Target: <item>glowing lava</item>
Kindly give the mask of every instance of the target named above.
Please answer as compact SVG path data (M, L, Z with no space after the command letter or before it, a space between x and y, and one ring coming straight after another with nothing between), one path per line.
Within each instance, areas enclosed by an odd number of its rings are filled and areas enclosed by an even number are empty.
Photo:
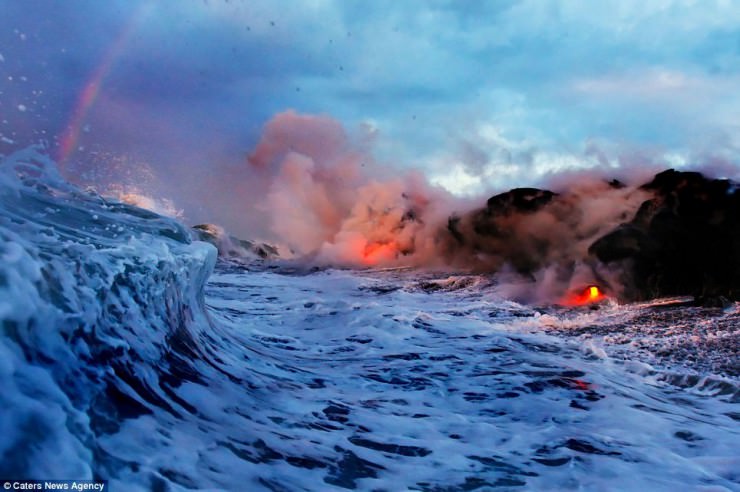
M598 286L591 285L580 291L573 293L567 296L561 304L568 306L577 306L595 303L603 300L607 297Z
M394 242L386 243L372 242L374 243L367 243L362 254L362 262L367 265L374 265L386 261L392 260L396 258L398 249Z
M600 294L598 287L594 286L590 286L588 289L588 295L589 299L594 300L598 298Z

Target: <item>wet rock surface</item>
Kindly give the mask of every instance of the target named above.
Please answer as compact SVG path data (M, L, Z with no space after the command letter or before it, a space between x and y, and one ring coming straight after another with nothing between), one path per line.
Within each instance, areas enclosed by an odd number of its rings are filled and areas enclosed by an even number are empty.
M617 181L581 184L561 193L532 188L519 188L491 197L485 207L463 216L451 216L447 225L452 250L478 270L492 272L510 269L522 276L536 278L545 269L553 270L566 286L578 265L585 265L592 270L592 282L609 284L598 272L619 272L618 279L612 279L614 293L624 301L637 301L672 296L693 296L700 306L725 307L740 299L740 185L729 180L708 178L697 172L684 172L671 169L658 174L647 184L629 187Z
M625 294L628 299L635 300L676 295L693 295L701 304L713 306L727 305L729 300L740 300L740 192L736 183L727 180L707 178L698 173L667 170L655 176L653 180L641 187L656 195L643 203L633 219L598 240L590 247L589 252L604 263L618 263L625 269L624 282L627 287Z
M584 343L591 343L603 348L610 357L627 361L637 361L681 371L691 371L699 374L708 373L732 377L740 377L740 304L736 303L725 309L690 305L694 303L667 300L663 302L638 304L601 310L592 316L598 316L599 323L591 323L591 316L576 312L568 313L564 310L558 313L558 322L545 323L549 332L578 339Z
M193 239L210 243L217 247L219 257L230 258L241 258L246 260L253 259L275 259L279 257L278 249L274 246L266 243L261 243L249 240L240 239L234 236L230 235L220 226L212 224L199 224L191 227L191 234Z

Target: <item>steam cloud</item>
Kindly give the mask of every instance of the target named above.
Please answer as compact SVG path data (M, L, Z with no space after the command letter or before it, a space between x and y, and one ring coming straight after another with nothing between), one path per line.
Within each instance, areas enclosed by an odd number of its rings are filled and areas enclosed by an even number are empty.
M381 177L371 158L359 145L355 145L340 125L329 117L300 115L293 112L285 112L274 117L266 126L262 138L249 158L249 162L266 186L264 211L269 215L271 231L297 254L311 257L315 261L353 266L419 264L432 260L441 240L442 225L446 220L454 197L442 189L433 187L417 172L389 179Z
M552 193L535 190L518 190L490 199L487 207L477 208L428 183L422 175L414 172L390 177L374 163L361 139L351 138L337 121L325 116L303 115L290 111L276 115L266 126L261 139L248 160L263 195L259 200L273 234L299 256L314 262L346 266L418 266L459 269L480 272L497 272L505 282L508 296L533 301L551 300L572 288L592 283L606 286L618 294L619 287L615 274L588 257L588 248L595 240L632 216L646 197L646 192L635 187L586 175L574 175L568 189Z

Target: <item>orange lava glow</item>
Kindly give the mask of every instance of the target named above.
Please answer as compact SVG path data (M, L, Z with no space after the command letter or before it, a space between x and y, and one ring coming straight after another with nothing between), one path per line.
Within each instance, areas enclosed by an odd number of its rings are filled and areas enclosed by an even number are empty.
M362 261L364 264L369 266L394 259L397 255L398 249L394 242L388 243L382 243L374 242L366 244L362 253Z
M572 381L575 388L576 389L584 391L590 390L592 386L591 383L585 381L580 379L575 379Z
M567 296L561 304L568 306L577 306L590 304L604 300L607 296L601 291L598 286L591 285L580 291L573 293Z

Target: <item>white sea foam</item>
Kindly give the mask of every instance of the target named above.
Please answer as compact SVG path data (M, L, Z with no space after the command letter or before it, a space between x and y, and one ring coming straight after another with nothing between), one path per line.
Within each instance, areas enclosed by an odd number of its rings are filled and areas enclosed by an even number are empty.
M214 429L239 428L237 454L248 454L264 466L258 471L251 469L242 476L256 487L283 487L289 490L330 490L332 485L384 490L434 490L452 487L497 487L542 490L584 489L663 490L714 484L731 490L737 482L730 465L737 463L735 448L734 394L703 394L667 384L644 364L610 360L602 345L532 331L532 325L557 315L536 316L531 309L496 299L472 277L464 289L444 275L437 283L450 289L419 289L434 281L414 273L326 271L302 277L227 270L212 276L207 299L213 317L235 337L230 367L242 367L244 351L250 356L250 365L261 377L253 391L220 393L220 403L206 406ZM223 467L223 473L212 476L211 486L234 488ZM176 472L202 478L202 465L177 467ZM223 423L226 407L242 409L232 423ZM352 472L340 465L351 452ZM206 434L197 454L209 453ZM200 392L198 403L212 392ZM599 314L586 315L597 323Z
M216 260L214 247L190 240L188 230L173 220L76 190L61 181L50 162L31 150L8 158L0 167L0 386L0 476L19 478L103 478L113 490L493 490L737 490L740 486L738 450L738 385L729 365L680 364L661 352L667 339L670 347L706 347L700 358L732 340L738 308L723 311L677 310L669 317L653 306L606 305L600 310L527 307L498 297L491 278L402 270L367 271L329 270L308 272L262 264L250 267L222 261L201 292ZM681 337L693 322L697 331Z

